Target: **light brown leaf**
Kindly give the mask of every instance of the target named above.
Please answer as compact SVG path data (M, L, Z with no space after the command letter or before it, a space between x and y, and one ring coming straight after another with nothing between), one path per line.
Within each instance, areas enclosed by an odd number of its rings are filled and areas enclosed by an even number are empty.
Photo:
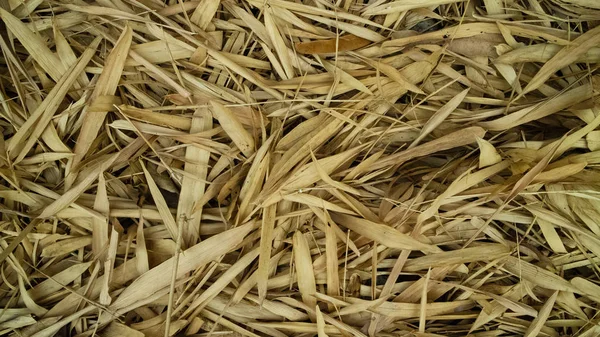
M301 54L326 54L356 50L369 45L372 41L350 34L346 34L346 35L335 38L323 40L319 40L308 42L299 42L295 44L295 50Z

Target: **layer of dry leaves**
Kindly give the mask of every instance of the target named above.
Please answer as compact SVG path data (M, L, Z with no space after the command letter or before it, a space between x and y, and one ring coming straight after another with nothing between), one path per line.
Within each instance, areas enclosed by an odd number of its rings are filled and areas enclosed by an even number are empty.
M593 0L336 0L169 0L1 0L0 5L0 126L4 137L0 140L0 334L17 337L83 336L449 336L595 337L600 335L600 129L600 75L600 2Z

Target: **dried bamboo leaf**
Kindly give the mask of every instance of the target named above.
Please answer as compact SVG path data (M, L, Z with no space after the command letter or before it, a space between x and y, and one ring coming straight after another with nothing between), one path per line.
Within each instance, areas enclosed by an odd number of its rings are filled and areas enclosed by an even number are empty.
M83 192L105 171L113 164L118 157L118 153L110 157L107 161L99 163L88 172L81 178L80 182L71 188L48 206L46 206L38 217L41 219L48 218L55 215L60 211L69 206L80 197ZM96 215L101 219L103 219L103 215Z
M383 5L377 6L372 6L366 9L365 14L372 15L390 14L390 13L407 11L413 9L430 6L438 6L444 4L448 4L452 3L461 2L461 0L428 0L424 2L417 0L409 0L398 3L393 3L384 7Z
M75 82L80 73L87 65L94 54L100 42L100 39L95 39L82 55L77 64L63 75L46 98L21 127L14 137L10 139L7 150L12 159L16 159L17 162L23 159L41 135L55 113L64 97Z
M312 195L300 193L296 193L294 194L289 194L284 196L283 199L289 201L310 206L312 206L325 209L329 211L334 211L339 213L350 214L356 214L352 211L347 209Z
M93 105L94 101L100 97L114 95L122 73L124 65L132 40L132 29L128 26L126 26L111 52L105 62L103 71L98 80L90 99ZM79 136L77 140L74 152L75 156L71 162L71 168L76 167L88 152L106 116L107 112L93 112L85 115Z
M17 18L3 8L0 8L0 16L8 29L15 35L35 60L55 81L59 81L67 69L60 60L46 45L46 44L41 37L33 32L23 23Z
M225 131L243 154L248 157L255 152L255 143L253 137L248 133L230 110L222 104L212 101L211 102L212 112Z
M286 79L293 78L294 76L294 71L291 60L289 57L288 48L285 44L280 32L275 21L273 17L273 11L271 8L267 8L267 9L264 13L264 17L266 30L271 40L271 42L274 47L283 68Z
M323 54L338 53L356 50L369 45L371 41L351 34L347 34L337 38L307 42L299 42L295 44L295 50L301 54Z
M22 277L18 276L18 283L22 298L22 301L27 308L34 314L39 317L42 317L49 311L38 305L37 305L25 288L25 284Z
M94 218L92 221L92 226L93 230L92 235L92 249L95 256L100 257L103 252L108 245L109 237L109 225L107 219L100 219ZM108 198L106 187L106 182L103 174L99 174L98 186L96 196L94 203L94 210L97 211L107 217L110 213L110 204Z
M541 219L536 219L548 244L554 252L559 253L568 253L558 233L554 227L551 223L545 220Z
M191 21L197 25L201 30L206 30L211 22L212 19L216 13L221 2L217 0L201 0L198 4L194 12L190 18Z
M235 263L224 273L220 276L216 282L215 282L190 304L189 308L183 313L183 316L187 316L193 309L195 311L203 309L210 300L216 296L240 273L252 263L260 253L259 249L256 249L246 254Z
M68 254L73 251L80 249L92 244L92 237L86 236L82 236L84 237L79 237L62 240L53 244L47 246L42 250L41 257L55 257L64 255Z
M481 138L485 135L485 131L481 128L477 127L472 127L460 130L408 150L392 155L386 157L385 160L380 160L369 168L372 170L379 169L391 165L396 165L401 164L411 159L429 155L436 152L441 151L455 147L476 142L476 138Z
M142 169L151 195L154 200L160 214L162 220L169 234L174 241L177 241L178 233L178 225L174 218L168 205L163 195L155 181L153 177L144 165L142 164Z
M588 164L587 162L578 163L570 164L559 167L542 172L533 180L536 182L547 182L560 181L567 178L575 175L583 170Z
M363 83L335 65L321 59L321 62L327 71L331 73L334 77L338 75L342 83L344 83L353 88L369 95L374 95Z
M50 278L40 283L28 291L28 294L31 300L35 301L43 299L68 285L83 274L91 265L91 261L87 263L78 263L54 275Z
M277 204L273 204L265 208L263 212L263 219L261 229L261 231L259 265L257 273L257 285L259 297L261 303L266 298L267 290L267 285L270 269L269 263L271 258L273 232L277 208Z
M524 336L527 337L537 336L546 322L551 312L559 292L555 291L553 294L542 307L539 312L537 316L532 323L528 328Z
M190 145L186 150L185 159L185 164L184 171L190 175L184 175L182 179L182 185L179 197L177 211L177 219L184 219L184 226L182 229L182 237L187 247L193 245L199 240L200 236L201 217L202 213L195 208L196 204L204 194L206 186L205 181L208 174L208 168L210 156L210 152ZM213 127L212 119L199 109L195 112L190 129L190 133L196 133L208 131Z
M415 146L419 144L421 140L429 134L441 124L462 102L466 96L470 89L465 89L459 94L455 96L446 104L439 109L423 126L419 135L409 146L408 149L414 148ZM477 138L478 143L480 138Z
M410 272L411 271L417 271L429 268L440 267L451 265L455 265L478 261L489 261L506 256L511 252L510 248L499 244L489 244L480 246L445 252L431 254L426 256L409 260L405 264L403 270Z
M571 280L571 284L581 291L583 294L596 302L600 302L600 296L598 296L598 290L600 290L599 286L591 282L580 277L576 277Z
M565 291L577 293L580 293L581 291L563 278L549 271L514 257L510 256L506 260L504 268L514 275L516 275L532 283L544 288L552 290Z
M317 329L318 337L328 337L328 336L325 332L325 322L322 314L318 305L316 307L316 311Z
M298 286L303 302L311 308L315 307L317 303L314 295L316 292L316 287L312 260L307 240L303 234L299 232L296 232L293 237L294 249L294 259L296 271L298 279ZM313 322L315 319L314 315L310 315Z
M479 148L480 152L479 161L479 168L483 168L489 166L499 163L502 159L493 145L484 139L478 138L477 141Z
M437 251L435 247L421 242L391 227L378 223L372 222L368 220L359 218L349 215L334 213L331 218L338 223L342 224L349 229L362 235L365 237L389 247L399 249L418 250L428 252L433 252Z
M412 335L425 336L517 336L597 335L593 317L597 316L600 253L598 143L600 89L597 9L589 0L511 1L416 0L357 4L350 1L302 3L286 0L143 2L116 0L48 4L39 0L4 0L0 6L0 132L1 293L0 334L49 337L69 330L80 336L158 336L227 334L278 337L291 335L346 336Z
M536 89L555 73L557 71L567 65L576 61L581 55L586 53L591 47L597 45L600 41L600 27L597 27L586 32L572 41L569 45L564 47L538 71L534 77L523 90L523 95Z
M338 269L338 252L337 241L335 233L331 226L326 226L326 249L327 271L327 294L330 296L339 296L340 283Z
M188 249L178 257L174 257L153 268L138 278L122 292L110 307L113 310L119 310L133 305L148 295L165 288L169 285L170 279L163 276L170 274L177 258L178 262L176 275L178 278L193 270L202 266L237 247L248 233L254 229L255 223L249 223L239 227L225 231L193 246Z

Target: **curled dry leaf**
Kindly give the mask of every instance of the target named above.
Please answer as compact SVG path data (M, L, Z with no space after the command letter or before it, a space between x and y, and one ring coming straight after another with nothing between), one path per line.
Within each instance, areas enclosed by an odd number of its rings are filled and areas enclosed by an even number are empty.
M489 142L481 138L477 138L477 141L479 148L480 153L479 158L479 167L481 168L493 165L501 161L502 159L498 153L495 147Z

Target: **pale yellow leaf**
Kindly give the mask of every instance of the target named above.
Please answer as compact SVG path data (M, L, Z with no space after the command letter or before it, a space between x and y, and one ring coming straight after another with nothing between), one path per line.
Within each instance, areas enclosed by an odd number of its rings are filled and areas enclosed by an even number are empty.
M248 157L255 152L255 142L253 137L245 130L243 126L232 112L225 106L215 101L211 101L212 112L222 128L232 140L243 154Z
M501 161L502 159L498 153L495 147L489 142L481 138L477 138L477 142L479 147L480 152L479 159L479 168L482 168L493 165Z
M298 279L298 287L304 303L313 309L316 306L317 302L314 296L316 292L316 285L314 275L313 265L308 243L306 238L302 233L297 231L293 237L293 246L295 266ZM311 320L315 320L314 315L311 315Z

